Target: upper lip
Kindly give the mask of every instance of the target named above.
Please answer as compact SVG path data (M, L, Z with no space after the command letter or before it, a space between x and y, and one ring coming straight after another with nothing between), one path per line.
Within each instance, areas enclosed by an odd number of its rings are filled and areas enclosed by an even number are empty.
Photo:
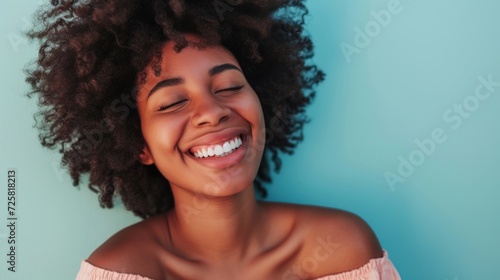
M196 140L188 145L189 146L185 149L185 153L192 154L191 149L196 146L213 145L225 142L225 141L230 140L237 136L248 133L245 129L241 127L230 127L232 128L227 128L220 130L215 131L206 133L199 137L195 138Z

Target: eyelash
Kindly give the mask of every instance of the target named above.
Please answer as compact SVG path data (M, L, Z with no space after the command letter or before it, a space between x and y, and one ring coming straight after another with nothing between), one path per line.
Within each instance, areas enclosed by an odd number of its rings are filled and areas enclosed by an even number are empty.
M179 101L178 101L171 104L159 106L161 107L157 110L159 111L163 111L170 108L175 106L187 100L184 99Z
M214 92L217 93L229 91L238 91L243 88L243 85L239 86L236 86L229 88L224 89Z
M186 99L182 99L184 100L180 100L171 104L165 105L160 106L158 110L159 111L163 111L180 104L186 101ZM220 90L215 92L215 94L223 92L233 91L236 92L243 88L245 86L241 85L243 86L237 86Z

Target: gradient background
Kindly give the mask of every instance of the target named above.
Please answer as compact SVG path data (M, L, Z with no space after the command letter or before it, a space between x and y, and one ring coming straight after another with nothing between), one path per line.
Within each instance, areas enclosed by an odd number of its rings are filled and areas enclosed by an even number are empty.
M327 74L327 79L318 89L318 97L308 111L312 120L305 130L305 139L292 157L285 156L282 170L269 188L269 200L318 205L349 210L361 216L372 226L403 279L447 280L498 279L498 266L500 262L500 206L498 202L500 197L500 128L500 87L474 109L457 130L443 119L443 113L470 98L479 82L478 77L492 75L492 80L500 82L500 2L492 0L468 1L401 0L399 14L393 14L390 21L370 38L370 42L347 60L340 47L343 42L355 46L355 28L375 27L373 13L387 8L394 0L338 1L309 1L308 29L316 45L316 62ZM139 219L119 206L111 210L100 209L95 195L86 187L86 179L78 189L72 187L68 172L58 169L60 156L57 152L43 149L39 145L32 115L36 111L35 101L22 97L28 88L24 82L23 66L36 56L36 46L19 37L40 1L34 0L10 1L4 3L0 13L1 73L2 98L0 105L0 279L74 279L81 261L112 234ZM391 188L384 177L385 171L397 174L401 156L406 159L418 148L414 141L429 138L435 128L442 128L447 137L415 170L413 174ZM7 168L17 168L18 182L17 203L17 273L7 271L6 241L7 233L6 185Z

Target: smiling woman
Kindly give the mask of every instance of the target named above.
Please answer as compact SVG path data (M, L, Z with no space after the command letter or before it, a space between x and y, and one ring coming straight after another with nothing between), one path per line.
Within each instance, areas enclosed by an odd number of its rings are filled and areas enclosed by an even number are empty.
M323 73L308 61L313 55L311 39L303 34L303 16L308 12L301 1L238 1L237 5L220 1L113 0L61 1L40 12L38 28L29 35L42 43L36 66L29 71L28 81L39 98L41 120L40 125L42 145L49 147L58 146L76 186L82 173L90 173L90 188L98 192L101 206L112 207L112 197L118 194L126 207L145 220L119 231L83 261L77 279L369 279L397 280L399 276L370 227L358 216L341 210L257 201L254 188L265 196L264 182L270 182L270 158L278 171L281 163L279 153L291 153L302 138L302 128L307 119L303 111L314 96L314 86L323 80ZM99 135L99 141L89 141L89 135ZM124 99L128 107L116 110Z
M258 170L264 147L261 140L265 132L264 118L257 94L246 80L238 62L229 51L220 46L197 49L188 46L178 53L174 50L175 43L169 42L162 49L162 67L160 76L155 76L151 69L147 74L148 80L137 88L137 106L141 124L142 134L146 143L145 147L140 155L143 164L153 164L168 181L174 196L176 204L190 204L192 194L205 196L216 194L207 192L216 192L218 197L234 195L246 189L253 190L251 186ZM203 187L217 181L221 174L228 178L227 182L215 184L213 190ZM202 39L192 36L185 36L191 45Z

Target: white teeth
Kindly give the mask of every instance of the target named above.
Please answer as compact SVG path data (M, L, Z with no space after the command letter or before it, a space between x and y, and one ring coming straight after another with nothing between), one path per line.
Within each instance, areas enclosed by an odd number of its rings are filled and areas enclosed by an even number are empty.
M214 152L216 156L218 156L222 155L224 151L223 152L223 147L219 145L216 145L214 148Z
M226 141L223 145L223 149L225 153L226 151L226 153L230 151L231 151L231 147L229 143L227 142Z
M224 156L231 153L242 145L242 140L239 136L234 139L229 141L224 142L221 146L220 144L216 145L206 148L201 149L193 153L195 157L199 158L203 158L215 156Z

